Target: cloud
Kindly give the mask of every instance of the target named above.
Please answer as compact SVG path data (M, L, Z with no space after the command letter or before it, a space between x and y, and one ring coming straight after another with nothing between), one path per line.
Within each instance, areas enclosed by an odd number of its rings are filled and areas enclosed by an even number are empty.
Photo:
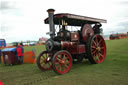
M124 20L124 21L119 23L118 26L122 26L126 28L128 28L128 20Z
M127 5L128 7L128 1L122 1L118 3L122 5Z
M128 20L126 21L121 22L117 25L118 27L118 32L128 32Z
M9 9L11 7L8 6L9 2L7 1L1 1L1 8L0 9Z
M10 1L6 0L4 1L2 0L1 3L0 11L1 10L14 9L15 7L15 2L14 1Z

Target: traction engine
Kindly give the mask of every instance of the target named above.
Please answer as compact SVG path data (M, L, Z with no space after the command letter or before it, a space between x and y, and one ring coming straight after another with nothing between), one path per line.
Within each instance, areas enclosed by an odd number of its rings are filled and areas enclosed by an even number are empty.
M106 20L94 18L83 16L66 13L64 13L54 14L55 9L49 9L47 10L49 17L44 20L45 24L49 24L50 32L46 33L50 35L50 39L47 40L45 44L46 50L41 52L38 57L37 59L37 63L38 67L42 70L49 70L52 68L56 73L60 74L64 74L70 71L71 68L73 63L78 63L82 62L83 58L85 58L89 60L92 64L96 64L101 63L103 62L106 56L106 45L104 40L100 33L102 33L101 23L106 23ZM79 30L75 31L71 31L67 29L70 26L79 26L80 28ZM55 28L55 24L59 26L59 32L56 32Z

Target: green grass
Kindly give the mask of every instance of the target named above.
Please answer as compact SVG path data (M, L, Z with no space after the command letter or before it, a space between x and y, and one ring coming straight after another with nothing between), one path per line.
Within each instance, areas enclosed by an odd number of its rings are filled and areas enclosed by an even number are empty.
M106 41L107 47L107 56L104 62L100 64L89 64L91 63L87 60L84 60L82 63L78 64L73 64L71 71L69 73L62 75L58 75L51 70L49 71L43 71L43 72L38 68L36 64L27 64L11 66L6 66L2 64L0 64L0 79L4 84L5 85L128 85L128 39L123 39L119 40L114 40ZM44 46L32 46L30 47L25 47L25 51L31 50L31 49L35 48L37 55L41 52L40 51L44 50Z
M39 55L40 52L44 50L45 50L45 46L43 45L39 45L35 46L28 46L24 47L24 51L30 51L34 49L36 51L36 55Z

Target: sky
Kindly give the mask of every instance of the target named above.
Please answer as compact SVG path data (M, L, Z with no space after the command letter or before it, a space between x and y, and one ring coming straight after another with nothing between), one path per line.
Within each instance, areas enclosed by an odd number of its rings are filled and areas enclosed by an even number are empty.
M0 38L5 38L7 43L18 41L37 40L42 37L47 37L49 36L45 34L48 32L49 32L49 25L45 24L44 23L44 19L48 17L48 13L45 11L50 8L54 8L56 10L55 13L68 13L81 15L91 17L105 19L107 20L107 23L103 24L103 27L102 25L104 35L107 35L113 33L124 33L128 32L128 0L0 0Z

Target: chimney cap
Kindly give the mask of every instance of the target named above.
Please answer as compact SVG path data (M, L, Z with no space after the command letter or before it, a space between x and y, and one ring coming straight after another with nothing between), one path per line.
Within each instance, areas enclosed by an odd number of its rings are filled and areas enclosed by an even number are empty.
M54 13L55 10L53 9L48 9L47 12L50 13Z

